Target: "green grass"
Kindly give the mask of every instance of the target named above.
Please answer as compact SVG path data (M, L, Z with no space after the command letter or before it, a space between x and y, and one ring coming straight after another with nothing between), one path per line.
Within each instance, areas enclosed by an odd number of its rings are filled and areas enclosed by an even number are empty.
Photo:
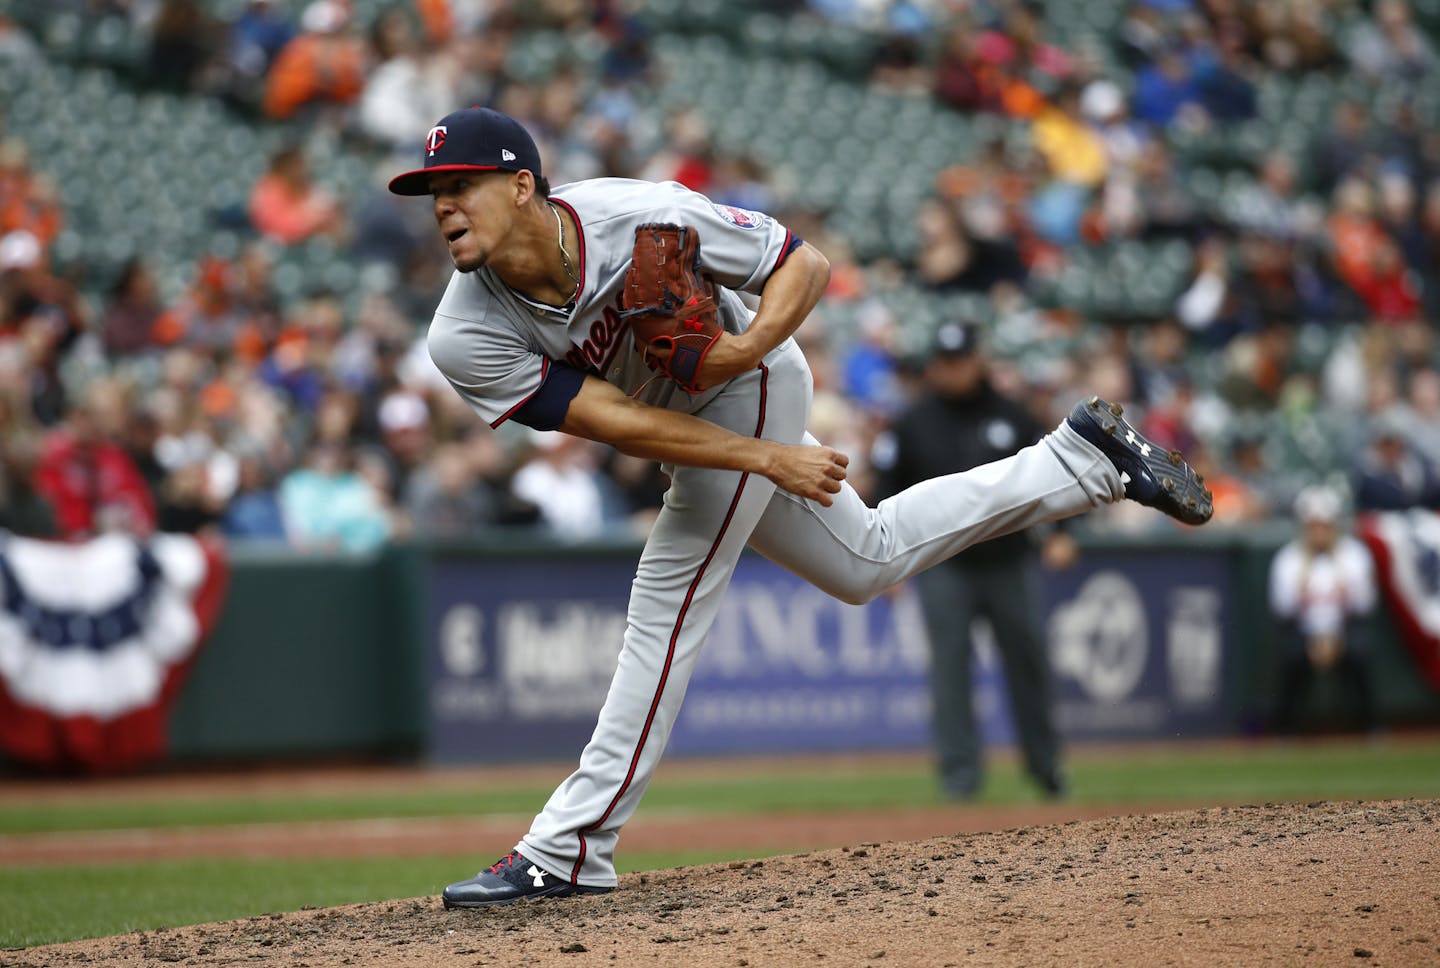
M317 907L418 896L436 897L444 885L472 873L459 867L454 856L396 859L316 860L194 860L131 864L27 867L0 869L0 948L20 947L296 910L308 905ZM622 872L715 862L749 856L749 852L732 850L655 854L635 853L622 859Z
M450 792L417 790L405 792L344 795L206 798L159 802L146 798L99 803L92 801L70 804L0 806L0 834L224 825L252 823L389 818L472 816L479 814L533 814L552 791L536 787L499 791Z
M317 860L192 860L161 863L11 868L0 872L0 947L12 947L341 903L435 894L442 885L469 872L453 856L399 859ZM1138 751L1076 750L1069 759L1073 802L1146 808L1174 805L1314 799L1440 797L1440 740L1151 747ZM535 785L503 789L477 783L474 789L390 791L343 796L253 795L159 802L134 796L101 801L85 787L76 803L0 806L0 834L333 819L515 815L518 830L551 792ZM934 778L924 764L912 757L894 761L818 762L785 770L762 766L753 773L710 777L692 768L669 775L663 770L646 795L644 811L740 815L776 812L910 808L938 803ZM980 803L993 805L1033 802L1038 796L1010 757L997 758ZM675 855L620 853L627 871L755 856L756 851L736 850Z
M1440 745L1439 741L1317 744L1276 743L1172 748L1136 753L1078 752L1069 759L1073 801L1080 803L1182 804L1223 801L1329 798L1440 797ZM515 815L527 818L542 805L552 789L538 786L500 789L478 785L471 790L410 790L322 796L255 795L156 802L148 798L0 806L0 834L346 819ZM709 778L667 778L663 770L646 795L645 811L677 811L733 814L903 808L937 802L936 784L929 770L912 759L897 767L818 764L784 773L765 772ZM1030 784L1006 761L993 768L981 802L1010 803L1036 799Z
M1083 762L1075 768L1076 800L1083 802L1136 804L1250 802L1308 799L1368 799L1440 797L1440 741L1425 744L1352 741L1342 745L1270 743L1221 751L1188 754L1182 750Z

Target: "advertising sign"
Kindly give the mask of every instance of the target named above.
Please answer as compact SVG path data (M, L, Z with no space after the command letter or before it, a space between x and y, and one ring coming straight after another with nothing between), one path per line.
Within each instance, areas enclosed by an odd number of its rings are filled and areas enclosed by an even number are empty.
M1211 553L1096 553L1086 556L1083 564L1067 571L1047 574L1042 589L1055 694L1055 720L1062 735L1073 738L1157 738L1219 734L1227 731L1227 635L1230 594L1223 556Z
M429 587L428 638L430 750L439 761L493 761L575 756L589 736L613 674L626 625L626 606L635 562L590 559L567 563L560 560L470 561L446 558L433 562Z
M918 601L911 590L861 606L847 606L761 558L743 558L698 662L669 745L674 754L925 748L929 743L928 643ZM614 670L626 625L626 604L634 561L617 559L486 561L439 559L433 563L429 594L431 753L442 762L576 756L588 738ZM1041 591L1055 687L1057 725L1068 739L1216 735L1228 730L1226 635L1230 595L1222 556L1201 551L1187 554L1095 552L1070 571L1045 574ZM976 627L976 713L986 743L1005 744L1013 739L998 652L983 622Z

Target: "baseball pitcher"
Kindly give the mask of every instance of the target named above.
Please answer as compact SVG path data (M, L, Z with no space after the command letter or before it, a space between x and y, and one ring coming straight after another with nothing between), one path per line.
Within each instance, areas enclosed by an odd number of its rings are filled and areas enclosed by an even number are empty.
M392 179L391 192L431 197L436 221L456 269L428 330L429 352L455 389L492 428L509 420L592 439L664 465L673 481L638 564L618 666L594 731L574 773L556 790L513 851L485 870L444 890L446 907L480 907L534 898L606 892L617 884L613 856L619 830L635 811L665 747L698 655L741 553L747 545L845 602L859 603L977 542L1129 497L1193 525L1209 519L1212 497L1178 452L1160 450L1133 430L1118 408L1092 397L1038 443L1005 460L917 484L870 509L845 481L847 458L807 434L812 392L810 368L792 336L821 297L830 273L825 256L767 215L716 204L678 184L599 178L550 189L534 141L514 118L473 107L443 117L425 139L422 166ZM760 297L757 311L748 310L739 292Z

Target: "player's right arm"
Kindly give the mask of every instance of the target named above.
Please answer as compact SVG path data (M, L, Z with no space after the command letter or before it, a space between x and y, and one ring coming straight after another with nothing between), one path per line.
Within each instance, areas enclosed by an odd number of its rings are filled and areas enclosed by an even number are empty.
M787 491L829 507L845 476L849 458L829 447L792 445L737 434L698 417L656 407L634 400L611 384L587 375L569 404L558 430L607 444L628 455L683 466L711 468L760 474Z

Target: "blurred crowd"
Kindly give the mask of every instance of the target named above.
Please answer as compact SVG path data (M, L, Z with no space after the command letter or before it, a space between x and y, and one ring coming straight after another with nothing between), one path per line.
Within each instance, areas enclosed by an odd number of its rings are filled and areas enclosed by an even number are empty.
M1032 119L1022 148L993 144L977 158L943 172L921 216L920 278L930 287L982 291L998 310L997 334L1029 354L1056 337L1066 349L1058 374L1042 370L1018 388L1032 397L1057 384L1066 390L1048 417L1086 387L1143 408L1146 433L1197 456L1217 491L1217 523L1239 524L1290 511L1297 494L1319 474L1341 472L1358 508L1436 507L1437 395L1435 320L1440 310L1440 132L1421 120L1417 104L1440 83L1434 38L1421 30L1405 0L1378 0L1372 5L1307 0L1270 4L1220 0L1145 0L1128 5L1110 68L1088 50L1063 50L1031 8L1016 4L997 20L961 22L948 36L929 82L936 97L958 110ZM1025 297L1028 282L1059 276L1073 256L1093 246L1183 240L1194 264L1171 312L1079 334L1068 314L1039 312ZM1267 78L1295 81L1310 75L1370 98L1337 93L1328 118L1292 148L1273 148L1254 160L1221 214L1202 203L1194 174L1177 161L1176 145L1225 134L1256 117L1260 86ZM1276 416L1285 430L1325 427L1329 459L1296 468L1277 458Z
M1049 426L1090 392L1131 403L1146 433L1193 456L1217 494L1217 526L1240 526L1290 512L1296 496L1320 474L1341 475L1358 508L1440 507L1440 387L1433 322L1440 309L1440 134L1422 120L1418 99L1440 84L1434 44L1404 0L1135 0L1127 8L1110 52L1067 46L1064 27L1027 0L811 0L773 9L865 30L877 37L866 83L899 89L969 115L992 114L1023 125L1024 139L996 138L941 172L917 219L918 255L859 263L818 212L797 209L744 147L716 145L700 112L679 107L657 122L641 106L661 71L644 18L622 1L403 0L364 21L346 0L247 0L227 22L197 0L54 0L94 17L123 18L148 32L142 83L226 101L249 123L327 126L382 156L371 192L340 199L319 186L301 140L277 150L232 223L247 241L233 258L198 252L186 292L162 299L153 264L132 259L100 293L83 289L48 252L67 215L58 189L15 137L0 147L0 526L70 539L106 529L220 530L234 538L363 551L400 537L459 538L510 527L541 528L569 540L639 533L656 511L666 483L656 467L565 436L487 427L467 411L427 359L423 328L450 268L423 205L404 205L383 191L384 175L407 164L432 121L460 104L489 104L520 118L535 133L554 184L601 174L677 180L723 203L772 212L831 257L834 273L824 302L799 335L816 374L815 434L851 454L854 484L871 497L870 446L922 384L925 363L906 354L908 324L886 302L886 280L904 279L935 293L974 292L993 308L991 379ZM1240 197L1220 215L1200 201L1175 146L1255 118L1264 79L1349 78L1393 94L1384 113L1347 96L1299 150L1272 150L1252 162ZM1194 262L1169 314L1096 320L1034 297L1089 248L1181 239ZM397 284L359 299L317 284L300 299L280 300L271 273L284 249L319 238L362 265L383 265ZM556 29L601 56L536 79L511 76L506 55L521 34ZM1276 432L1315 439L1331 461L1289 462ZM1159 517L1115 508L1096 527L1167 527ZM0 57L26 48L10 28Z

